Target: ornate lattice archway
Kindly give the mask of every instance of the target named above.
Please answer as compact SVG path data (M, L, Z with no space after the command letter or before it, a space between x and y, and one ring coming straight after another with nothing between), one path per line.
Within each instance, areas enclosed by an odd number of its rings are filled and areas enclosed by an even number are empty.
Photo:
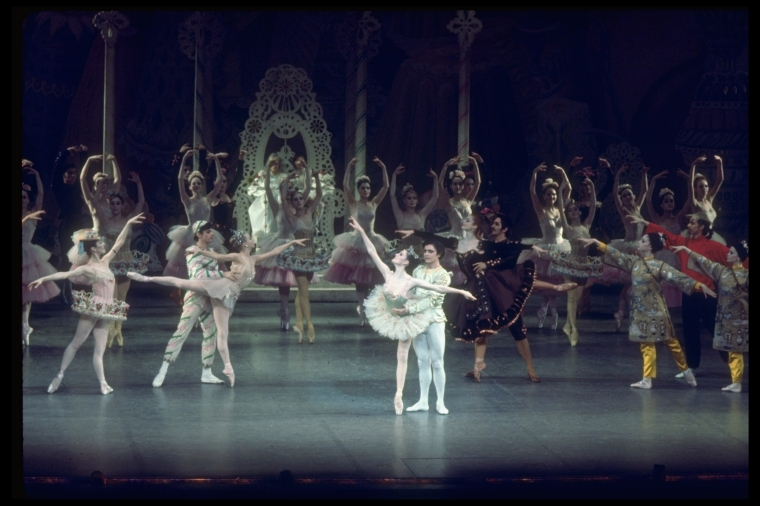
M297 156L304 155L309 168L319 170L323 191L322 205L317 220L317 235L314 240L317 246L331 250L334 233L334 219L345 214L346 204L342 191L335 191L334 177L335 172L331 159L330 133L322 115L322 107L316 100L312 82L304 70L290 65L281 65L267 71L260 83L260 90L250 108L244 131L240 133L242 149L247 151L244 160L243 178L234 195L236 203L234 213L239 228L251 231L251 224L248 209L255 198L260 198L263 192L263 169L270 154L275 152L280 156L282 170L287 173L295 170L293 163Z

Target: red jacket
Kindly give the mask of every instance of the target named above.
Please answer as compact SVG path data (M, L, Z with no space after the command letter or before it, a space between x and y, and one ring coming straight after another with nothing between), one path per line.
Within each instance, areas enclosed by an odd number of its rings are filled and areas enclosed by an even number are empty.
M729 266L726 260L729 248L721 243L708 239L703 235L696 238L689 238L674 234L670 232L658 225L651 223L646 228L645 233L661 233L665 235L667 240L665 247L678 246L684 246L712 261L720 263L724 265ZM715 290L715 284L712 279L707 276L700 270L695 271L689 268L689 254L684 251L679 251L675 252L681 263L681 271L685 274L689 276L713 290Z

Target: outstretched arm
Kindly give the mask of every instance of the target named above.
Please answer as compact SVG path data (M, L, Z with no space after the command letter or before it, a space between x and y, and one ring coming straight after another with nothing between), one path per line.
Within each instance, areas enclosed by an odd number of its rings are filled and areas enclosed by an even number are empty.
M272 161L267 167L265 173L264 188L266 197L274 216L278 215L279 207L277 201L272 191L271 186L271 175L272 167L278 162ZM280 190L278 187L278 191Z
M439 198L441 207L445 210L449 210L451 207L450 198L445 188L445 181L447 177L447 170L449 166L457 165L459 158L455 157L446 162L443 166L440 173L438 180L439 188Z
M381 260L374 245L369 238L366 233L356 220L352 216L349 219L349 225L360 233L368 253L386 280L391 273L390 268Z
M613 193L613 197L615 202L616 208L621 218L625 216L625 213L619 190L620 181L620 177L623 172L628 168L628 164L623 164L618 170L615 174L614 183Z
M356 201L354 197L354 192L350 186L350 182L351 174L355 166L358 162L358 158L354 157L348 164L344 176L343 185L344 195L349 206L352 210L356 205Z
M22 225L26 222L31 220L38 221L40 220L42 216L46 212L43 210L39 210L30 213L22 218Z
M468 157L468 161L473 168L473 175L474 187L471 191L466 197L467 200L474 201L479 191L481 184L481 178L480 169L478 163L478 157L482 163L482 158L477 153L473 152L471 156Z
M433 209L437 203L439 198L439 189L438 176L431 168L427 176L432 177L434 182L433 185L431 197L428 203L423 208L419 213L423 221L424 222L427 217Z
M37 193L34 206L32 211L38 211L42 209L43 202L44 198L44 190L39 173L32 167L28 166L26 169L28 172L33 174L35 178L37 189Z
M557 202L559 209L559 214L562 227L565 231L569 230L570 226L567 220L565 210L565 206L564 187L565 183L564 180L560 186L560 190L557 196Z
M706 161L706 156L700 156L695 159L692 163L690 170L690 181L688 195L688 200L691 204L692 210L697 211L698 207L694 190L694 187L696 175L696 167L698 163Z
M715 181L707 196L707 198L711 203L717 194L724 181L724 174L723 161L721 157L717 155L714 155L717 165L717 172Z
M197 150L188 149L183 156L182 160L180 164L177 178L178 182L178 187L181 201L186 210L190 205L190 196L187 192L184 182L184 169L187 159L195 154Z
M385 165L378 157L374 157L373 160L380 168L382 172L383 178L383 185L376 196L372 201L376 206L380 204L384 198L388 191L390 185L387 170Z
M280 254L295 244L302 246L310 239L304 238L302 239L296 239L288 242L260 255L255 255L251 256L252 261L255 263L259 261L278 256Z
M432 284L421 279L416 278L412 278L409 285L409 288L418 287L440 293L449 294L456 294L461 295L467 299L473 301L478 300L470 292L448 286Z
M543 215L543 207L540 201L536 191L537 180L537 176L538 172L545 172L547 167L543 162L536 167L533 171L530 183L530 189L531 200L535 213L540 219Z
M657 216L653 203L653 190L654 190L656 181L667 173L663 171L658 174L652 178L651 184L647 183L647 188L646 193L644 197L644 201L646 205L647 214L651 220L656 220ZM647 171L646 173L642 167L642 178L647 179ZM648 166L644 168L648 170Z
M189 252L195 254L199 254L206 257L217 261L218 263L229 262L243 263L245 260L242 254L236 252L224 254L220 254L212 250L203 250L194 245L185 250Z
M314 214L321 202L323 194L322 190L321 181L319 177L319 172L315 170L312 174L308 168L306 168L307 173L305 178L310 181L312 177L315 179L316 191L314 198L308 207L306 211L310 217Z
M305 159L301 155L295 159L295 167L303 174L304 178L304 188L303 192L304 202L307 202L311 193L311 182L309 178L310 172L311 172L306 165Z
M112 163L114 174L114 178L112 186L113 192L117 195L120 191L121 179L121 172L114 155L108 155L106 160Z
M390 193L391 205L394 216L396 220L397 226L400 227L403 220L403 213L398 203L397 194L396 189L397 191L397 175L402 174L405 170L403 164L399 164L392 174L390 186ZM435 199L431 199L432 202Z
M84 276L90 278L95 277L95 273L92 267L88 265L83 265L69 271L60 271L40 278L29 283L27 288L30 290L37 288L43 283L49 281L53 281L64 280L76 276Z
M111 250L102 257L101 261L105 263L106 265L110 263L113 258L125 243L132 225L142 223L144 217L143 213L133 217L128 220L116 240Z
M558 165L554 166L555 171L559 172L561 181L560 186L560 192L563 193L564 199L566 201L570 198L572 187L569 179L564 169Z

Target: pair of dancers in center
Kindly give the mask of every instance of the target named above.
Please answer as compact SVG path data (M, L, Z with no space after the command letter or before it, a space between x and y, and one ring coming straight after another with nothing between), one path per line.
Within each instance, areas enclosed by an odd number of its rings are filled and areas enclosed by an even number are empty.
M402 395L406 377L409 347L413 344L418 360L420 387L420 400L406 411L426 411L428 407L428 396L431 378L435 385L437 394L436 411L441 414L449 413L444 403L445 377L443 358L445 344L443 326L442 297L429 292L458 294L469 300L477 300L470 292L448 286L450 279L448 274L439 264L444 248L436 241L423 241L425 267L416 267L413 277L406 272L406 267L413 263L418 263L420 259L411 246L399 250L392 258L393 270L388 267L380 257L372 240L355 218L351 217L348 222L361 238L368 254L383 277L385 282L375 288L363 302L366 318L371 327L385 337L398 341L396 379L397 388L394 400L394 408L397 415L401 415L403 411ZM432 282L421 278L429 277Z

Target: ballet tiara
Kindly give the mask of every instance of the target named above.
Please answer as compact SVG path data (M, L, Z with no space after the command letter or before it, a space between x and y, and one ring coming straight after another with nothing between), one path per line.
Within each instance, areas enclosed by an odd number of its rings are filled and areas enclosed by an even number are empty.
M22 190L25 191L30 192L31 190L31 189L30 185L23 183L22 184Z
M231 237L230 239L230 243L235 246L239 246L246 242L247 238L246 236L246 232L242 230L232 229Z

